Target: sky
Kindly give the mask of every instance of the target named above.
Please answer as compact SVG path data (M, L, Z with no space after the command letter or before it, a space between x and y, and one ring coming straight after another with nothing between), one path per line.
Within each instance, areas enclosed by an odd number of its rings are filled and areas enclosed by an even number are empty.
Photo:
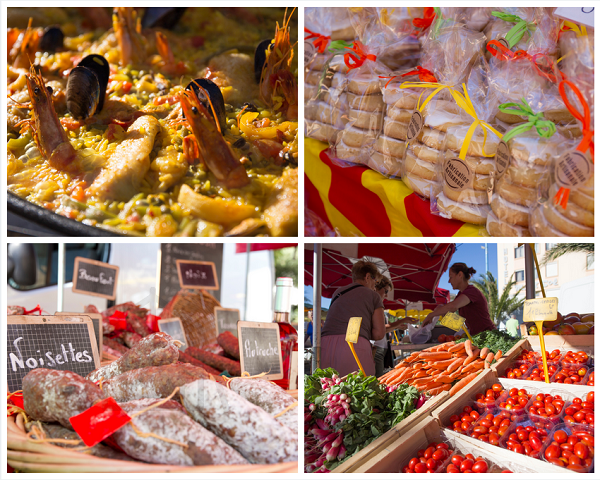
M485 252L483 247L484 243L456 243L457 249L450 262L450 266L454 263L463 262L477 271L473 278L478 279L480 274L485 273ZM488 269L493 273L495 278L497 278L497 244L489 244L488 245ZM452 293L456 293L448 282L448 273L446 272L442 277L439 283L439 287L449 290ZM305 299L309 299L312 304L312 286L304 286L304 293ZM322 307L328 307L330 303L330 299L322 298Z
M450 262L450 264L462 262L475 269L477 273L471 278L478 279L480 275L485 273L485 252L483 247L484 243L457 243L457 249ZM492 272L495 278L497 278L497 244L490 243L488 246L488 270ZM439 283L439 287L449 290L453 294L457 293L448 282L448 271L442 277Z

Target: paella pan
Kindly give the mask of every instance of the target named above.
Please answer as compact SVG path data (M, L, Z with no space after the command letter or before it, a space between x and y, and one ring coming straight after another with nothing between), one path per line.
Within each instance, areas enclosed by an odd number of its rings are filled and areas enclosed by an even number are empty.
M297 12L290 8L117 8L8 8L7 46L7 180L10 205L34 207L39 218L40 206L48 216L77 221L85 230L135 236L297 236L298 147L297 78Z

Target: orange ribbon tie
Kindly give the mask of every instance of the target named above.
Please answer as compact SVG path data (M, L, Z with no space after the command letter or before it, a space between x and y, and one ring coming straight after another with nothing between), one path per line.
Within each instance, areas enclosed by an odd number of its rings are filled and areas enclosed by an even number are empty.
M366 59L367 60L375 61L377 57L371 54L366 54L363 50L364 45L358 41L354 41L352 47L344 47L350 51L344 54L344 61L349 70L361 67L364 63Z
M589 148L592 158L592 163L594 160L594 132L591 128L591 119L589 106L583 95L576 85L564 78L559 84L559 91L566 107L573 116L582 123L582 127L583 137L576 150L585 153ZM554 203L560 205L566 210L570 189L561 187L558 191L554 198ZM578 99L583 109L583 115L569 100L566 91L567 86L571 88Z
M432 72L419 66L415 66L415 70L413 70L404 74L400 75L400 77L418 75L421 82L438 83ZM379 76L379 78L387 78L389 79L384 88L387 88L393 79L399 77L399 76Z
M305 27L304 32L310 34L304 40L316 39L311 43L318 49L319 53L324 53L325 50L330 39L330 36L326 36L313 32Z

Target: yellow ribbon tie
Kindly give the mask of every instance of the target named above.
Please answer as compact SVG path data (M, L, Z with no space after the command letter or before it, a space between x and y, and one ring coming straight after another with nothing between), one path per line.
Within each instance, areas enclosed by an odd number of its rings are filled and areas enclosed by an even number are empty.
M496 154L485 154L485 146L487 139L487 133L486 129L494 133L500 139L503 135L486 122L480 120L468 94L465 84L462 83L464 95L460 92L455 90L449 85L443 85L438 83L418 82L404 82L399 88L433 88L434 90L421 105L417 107L421 113L425 107L433 97L443 89L448 89L448 90L459 107L474 119L466 135L460 150L459 158L463 160L465 159L471 140L477 127L481 125L484 135L483 149L482 154L486 157L492 157Z
M564 26L568 27L568 29L573 31L575 32L577 36L587 36L587 30L585 25L577 25L576 23L566 20L564 22Z

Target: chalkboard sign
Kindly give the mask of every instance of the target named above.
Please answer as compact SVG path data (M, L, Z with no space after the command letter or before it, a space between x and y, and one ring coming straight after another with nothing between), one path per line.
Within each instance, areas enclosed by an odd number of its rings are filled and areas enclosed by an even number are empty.
M176 260L206 261L214 263L217 276L217 284L221 284L221 276L223 253L223 244L211 243L204 244L167 243L161 244L158 264L160 265L159 276L159 302L158 307L163 308L181 288L177 269ZM220 290L212 290L211 293L219 302L220 299Z
M283 378L283 369L279 327L277 323L265 323L240 321L238 324L238 334L241 368L242 372L247 372L251 375L257 375L263 373L268 373L263 378L271 380L278 380Z
M214 307L214 313L217 325L218 334L228 331L237 337L238 333L237 326L237 322L240 321L240 314L239 309L231 309L219 307Z
M181 351L185 351L188 345L187 337L186 337L184 328L180 319L178 318L172 318L170 319L164 319L158 320L158 325L159 331L163 332L171 336L173 339L178 340L183 344L178 347Z
M213 262L207 262L183 260L177 260L176 263L181 288L199 289L206 290L217 290L219 289L215 266Z
M100 361L93 329L92 320L83 318L67 320L58 316L7 316L7 377L8 389L11 393L22 389L22 380L25 375L35 368L46 368L55 370L72 371L84 377L100 366Z
M102 352L103 329L102 316L101 314L89 313L63 312L55 312L55 315L59 316L64 317L65 320L69 320L73 317L77 322L79 318L90 318L92 322L95 336L97 341L98 347L98 352Z
M118 277L119 267L81 257L75 257L73 276L73 292L78 293L102 297L112 300L116 300L116 288Z

